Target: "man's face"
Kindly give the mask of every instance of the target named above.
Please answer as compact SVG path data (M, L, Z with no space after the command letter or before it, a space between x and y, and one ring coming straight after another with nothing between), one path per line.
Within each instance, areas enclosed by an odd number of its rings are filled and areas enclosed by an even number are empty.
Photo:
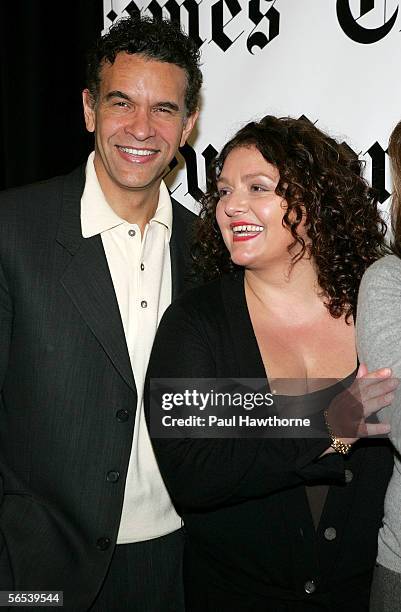
M95 132L95 166L98 178L106 197L114 198L123 192L143 191L150 194L157 193L163 174L178 148L184 144L197 118L197 113L187 117L185 106L186 75L184 70L174 64L151 60L139 55L122 52L117 55L114 64L105 62L101 70L101 81L98 99L94 107L87 89L83 91L83 100L86 126L89 132Z

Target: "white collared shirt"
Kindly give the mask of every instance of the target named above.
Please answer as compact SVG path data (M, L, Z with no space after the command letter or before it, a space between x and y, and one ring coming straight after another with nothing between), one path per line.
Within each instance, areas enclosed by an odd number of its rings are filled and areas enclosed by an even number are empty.
M166 308L171 302L171 268L169 244L172 228L172 208L170 196L163 181L160 186L158 206L154 216L146 226L143 236L138 225L129 223L117 215L107 202L99 183L94 166L94 152L89 156L86 168L86 182L81 201L81 218L82 234L85 239L100 233L120 311L138 395L134 433L126 483L123 507L117 543L128 543L147 540L167 534L179 528L181 521L174 509L157 466L149 436L143 410L143 393L145 376L157 326Z

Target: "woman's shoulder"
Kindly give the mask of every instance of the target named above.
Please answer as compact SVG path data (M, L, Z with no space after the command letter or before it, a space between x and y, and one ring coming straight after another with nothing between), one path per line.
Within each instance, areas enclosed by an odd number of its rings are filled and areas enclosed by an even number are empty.
M187 310L188 309L192 310L193 309L200 310L213 308L212 307L220 300L222 279L218 278L213 280L189 289L183 293L172 303L171 307Z
M389 319L393 319L394 313L394 306L401 303L401 261L396 255L388 255L375 262L365 271L360 284L357 304L358 310L358 315L357 320L375 320L378 318L382 321Z
M171 325L181 328L202 329L206 333L220 329L226 329L230 319L233 315L231 311L234 307L236 312L243 310L243 274L228 273L218 278L187 290L171 303L164 315L162 322L163 326Z
M221 286L221 278L188 289L175 299L166 310L160 324L162 327L168 325L173 325L181 327L188 326L197 328L202 321L213 319L222 311Z
M369 287L376 288L387 282L389 280L393 282L401 279L401 259L395 255L390 254L376 261L368 267L363 276L361 282L361 287Z
M170 308L189 310L194 310L206 313L219 311L224 309L223 303L226 295L231 296L242 293L243 287L243 275L235 273L227 273L215 279L187 290L177 299L172 304Z

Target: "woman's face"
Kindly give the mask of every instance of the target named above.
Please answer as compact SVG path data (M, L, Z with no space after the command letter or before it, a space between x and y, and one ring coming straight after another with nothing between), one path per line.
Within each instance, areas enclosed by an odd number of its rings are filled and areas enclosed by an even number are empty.
M251 269L266 269L266 266L275 263L290 263L293 255L288 253L288 246L294 241L291 233L282 222L286 209L286 201L274 192L280 178L278 169L266 161L256 147L251 147L239 147L230 152L225 161L217 184L220 197L216 209L216 218L226 245L235 264ZM305 236L304 222L300 222L297 231L300 236Z

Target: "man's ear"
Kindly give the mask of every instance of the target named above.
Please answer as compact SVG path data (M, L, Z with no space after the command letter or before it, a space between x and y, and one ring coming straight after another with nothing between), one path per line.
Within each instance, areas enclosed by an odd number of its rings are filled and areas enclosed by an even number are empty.
M180 146L183 146L186 142L196 122L199 115L199 111L197 109L195 112L186 118L183 129L182 136L181 134Z
M94 132L96 124L95 115L94 102L91 94L88 89L84 89L82 93L83 106L86 129L90 132Z

